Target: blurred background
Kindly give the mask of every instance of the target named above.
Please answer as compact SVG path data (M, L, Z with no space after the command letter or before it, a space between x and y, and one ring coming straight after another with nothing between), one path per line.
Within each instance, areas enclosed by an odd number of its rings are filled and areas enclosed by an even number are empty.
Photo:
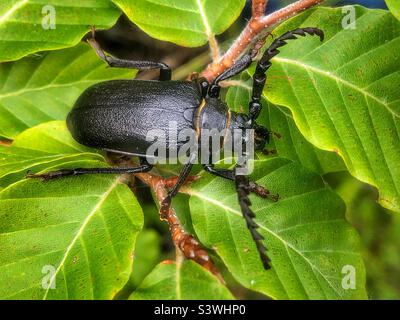
M400 299L400 215L382 208L376 202L378 195L375 189L358 181L345 172L341 172L325 175L325 179L347 204L347 219L359 232L363 245L363 255L367 270L367 286L370 299ZM182 48L170 43L154 40L130 23L125 17L121 17L117 24L111 30L98 32L98 41L109 52L121 58L156 60L162 61L173 67L175 79L184 79L192 72L201 70L209 62L208 47L192 48ZM162 259L174 258L174 251L166 224L160 222L157 210L153 202L150 192L143 186L139 185L140 191L138 195L145 211L146 223L146 230L140 235L137 245L137 257L133 275L127 286L127 291L136 287L153 267ZM240 19L226 32L217 38L222 47L227 46L242 29L252 10L249 2ZM337 6L352 4L359 4L367 7L387 9L384 0L335 1L331 0L328 5ZM266 298L246 290L237 285L230 277L226 275L231 289L237 297L247 299ZM269 0L268 11L274 11L294 1ZM182 195L180 200L175 202L177 206L185 207L185 199ZM138 76L142 78L153 78L156 74L148 73ZM183 221L189 230L191 229L190 221ZM187 208L181 208L181 211L187 211Z

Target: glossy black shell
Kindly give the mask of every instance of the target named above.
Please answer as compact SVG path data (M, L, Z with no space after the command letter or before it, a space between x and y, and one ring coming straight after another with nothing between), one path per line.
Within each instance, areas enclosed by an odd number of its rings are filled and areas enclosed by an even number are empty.
M76 102L67 119L67 124L70 131L75 140L84 145L95 148L137 155L145 155L147 148L154 142L145 140L149 130L160 129L164 131L167 138L167 146L174 141L168 138L168 129L171 122L176 121L178 132L183 129L194 129L193 120L196 111L200 105L202 100L200 91L196 83L185 81L154 81L132 80L117 80L99 83L87 89Z

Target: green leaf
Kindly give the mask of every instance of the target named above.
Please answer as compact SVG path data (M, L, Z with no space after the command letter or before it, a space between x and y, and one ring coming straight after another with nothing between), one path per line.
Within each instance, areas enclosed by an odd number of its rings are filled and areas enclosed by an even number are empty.
M86 44L81 44L73 48L45 53L42 58L34 57L28 57L19 61L0 64L0 136L12 139L19 133L28 128L38 124L52 120L64 120L68 112L72 107L75 101L86 88L98 82L111 79L126 78L133 78L134 71L110 68L100 59L96 55L92 49Z
M208 300L233 299L233 297L227 288L221 284L219 280L206 270L194 262L186 259L180 266L172 261L165 261L161 263L149 274L138 288L131 294L130 299L139 300L149 299L154 300L202 300L206 299Z
M47 182L35 179L21 180L10 185L0 191L0 271L3 275L0 279L0 299L111 299L127 283L132 266L132 252L135 246L135 240L143 224L143 215L140 206L130 190L123 182L121 176L111 175L104 176L89 175L52 180ZM14 160L12 164L7 157L4 166L0 167L5 175L9 172L17 172L30 168L51 170L55 168L88 167L102 167L108 165L101 156L74 142L67 130L64 122L54 121L29 129L18 136L11 147L7 148L7 156ZM54 281L55 289L48 285Z
M341 159L334 153L321 150L316 148L303 137L295 124L292 116L290 110L282 107L275 106L269 103L264 99L263 103L264 107L258 119L257 123L264 125L271 130L280 135L272 134L270 144L266 146L268 150L274 149L279 156L301 163L303 166L320 174L324 174L329 172L342 171L345 167ZM245 81L242 86L232 87L228 90L226 101L231 109L237 112L248 112L248 104L250 100L251 88L252 81ZM242 81L249 77L242 74Z
M272 103L290 108L296 124L306 139L319 148L336 152L343 158L348 169L353 176L378 188L382 205L393 210L400 211L400 120L400 64L397 56L400 51L400 23L386 10L369 10L362 7L356 7L356 29L343 29L341 22L343 18L342 9L320 8L308 11L279 27L275 32L277 36L290 29L307 26L317 26L324 30L326 38L322 45L317 37L309 37L289 42L274 59L265 93Z
M272 269L268 271L264 270L256 249L241 213L233 183L229 184L221 178L204 177L192 184L187 192L191 195L190 203L193 226L200 241L206 246L214 249L222 259L236 280L246 287L278 299L357 299L366 298L365 285L365 272L360 250L359 238L356 232L345 220L345 204L324 182L322 178L299 164L283 158L273 158L255 161L252 178L260 184L267 187L271 192L280 195L280 200L276 202L251 196L252 208L256 215L256 221L260 227L259 231L265 238L264 243L268 250L268 254L272 261ZM342 287L342 268L348 265L353 266L356 272L356 288L347 290Z
M183 46L194 47L203 45L208 42L208 37L222 33L237 19L245 5L246 0L221 0L217 1L211 0L177 0L172 2L168 0L112 0L128 17L132 21L151 36L158 39L172 42Z
M10 147L0 147L0 186L4 187L23 178L28 170L32 170L36 172L55 165L69 161L74 161L83 160L87 161L92 160L100 160L105 161L102 155L94 151L77 143L71 136L66 126L64 121L52 121L27 130L17 136Z
M0 61L4 61L17 60L29 54L40 51L60 49L68 47L75 46L90 29L90 26L96 26L96 28L109 28L114 24L120 15L120 11L108 0L87 0L83 1L69 0L48 0L44 1L36 0L2 0L0 4ZM54 29L45 28L54 20L47 18L51 17L53 9L55 13Z
M0 297L10 299L111 299L121 289L128 279L132 264L132 253L137 235L142 227L143 217L141 209L128 187L120 182L120 177L112 176L83 176L78 178L66 178L45 183L38 180L24 180L2 190L0 195L0 270L3 275L0 280ZM54 282L55 289L47 285Z
M130 278L129 283L135 289L151 271L157 264L160 260L161 250L161 242L160 235L154 230L148 229L150 230L144 230L139 234L136 245L134 256L133 266L132 271Z
M396 300L400 299L400 293L399 289L400 279L400 215L383 208L375 202L376 193L374 189L366 187L363 183L359 181L347 174L342 173L329 176L334 179L338 185L334 188L344 200L348 209L346 215L351 223L358 229L363 243L363 253L367 274L367 286L369 299L376 300Z
M395 17L399 20L400 20L400 4L399 0L385 0L387 5L389 9Z

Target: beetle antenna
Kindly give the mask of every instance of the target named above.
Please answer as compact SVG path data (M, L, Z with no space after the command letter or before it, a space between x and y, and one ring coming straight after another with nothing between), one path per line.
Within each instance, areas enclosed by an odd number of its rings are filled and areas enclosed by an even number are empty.
M247 176L241 175L236 175L235 178L236 186L238 197L239 202L243 216L246 221L247 226L255 243L260 257L265 270L271 269L270 260L266 252L267 250L262 241L264 238L258 231L259 226L254 220L255 216L254 212L250 209L251 202L248 196L250 192L254 192L258 195L262 197L267 197L270 193L262 187L253 182L250 182Z
M252 96L251 100L249 104L249 113L251 121L254 122L258 117L261 112L262 106L261 100L266 80L266 73L272 65L271 59L272 59L281 52L278 49L286 45L288 40L293 40L298 39L297 36L305 37L307 35L318 36L322 42L324 39L324 32L317 28L311 27L307 27L288 31L281 36L275 39L269 47L264 52L262 56L258 62L253 76L253 81Z

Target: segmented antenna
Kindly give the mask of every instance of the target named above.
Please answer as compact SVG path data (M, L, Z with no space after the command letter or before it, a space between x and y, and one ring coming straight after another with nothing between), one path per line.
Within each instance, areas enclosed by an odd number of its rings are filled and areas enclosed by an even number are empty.
M321 43L324 39L324 32L320 29L312 27L308 27L304 28L300 28L293 30L287 32L280 36L272 42L271 46L266 50L260 60L259 65L262 65L269 62L273 57L280 53L279 48L284 46L287 44L287 40L297 39L296 35L305 37L308 34L312 36L316 35L320 37Z
M265 238L256 230L260 227L253 219L256 217L254 213L250 208L251 202L248 196L250 192L254 192L262 197L267 197L269 193L263 188L249 181L247 177L243 175L236 175L235 179L238 198L242 213L245 220L248 228L256 245L258 252L264 267L267 270L271 268L270 264L270 260L266 254L267 248L263 245L262 241ZM257 191L260 191L260 195ZM256 190L258 188L261 190Z

